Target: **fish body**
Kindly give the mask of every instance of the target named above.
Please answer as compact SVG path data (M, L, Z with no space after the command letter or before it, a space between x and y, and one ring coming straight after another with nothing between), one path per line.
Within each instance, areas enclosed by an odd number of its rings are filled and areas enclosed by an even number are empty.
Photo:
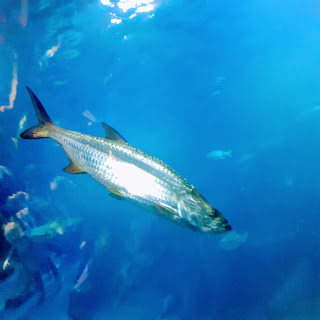
M112 196L118 199L126 199L138 205L151 210L155 213L167 219L196 231L216 233L220 233L232 229L227 221L218 210L214 209L195 188L176 172L162 161L128 144L116 130L103 123L108 138L97 137L68 130L55 126L52 122L38 99L31 90L27 88L35 108L39 121L39 125L31 128L21 134L21 138L32 139L49 137L53 139L63 148L70 160L70 165L63 170L69 173L87 173L107 188Z

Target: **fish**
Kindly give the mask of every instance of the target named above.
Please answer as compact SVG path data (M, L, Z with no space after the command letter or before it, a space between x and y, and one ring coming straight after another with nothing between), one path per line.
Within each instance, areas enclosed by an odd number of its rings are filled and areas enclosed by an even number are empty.
M44 225L39 226L34 228L31 228L29 231L25 232L26 235L34 240L39 240L39 241L55 237L58 234L62 235L66 232L65 231L75 226L80 222L83 221L81 220L83 219L75 217L77 218L69 218L62 220L56 220Z
M215 160L222 160L227 158L231 158L232 156L232 150L225 151L223 150L213 150L208 153L206 157Z
M10 169L4 166L0 165L0 180L4 178L5 174L7 176L12 176L12 173Z
M235 250L243 244L247 242L248 236L248 232L246 232L242 233L242 234L235 231L231 231L233 232L228 233L222 237L222 238L219 243L219 247L225 250L230 251Z
M126 200L146 209L165 219L192 230L205 233L220 233L230 230L231 227L226 218L205 199L196 188L165 163L153 156L129 144L120 133L106 123L102 123L106 133L107 137L97 137L65 129L54 125L40 101L31 89L26 87L32 101L38 120L39 124L26 130L21 134L21 138L26 139L52 138L61 146L70 160L70 164L62 170L71 174L79 174L86 173L106 187L112 197L121 200Z
M11 138L15 145L15 148L18 149L18 141L20 137L20 134L24 131L25 125L27 121L28 115L28 113L24 113L21 119L20 119L17 133L16 137L13 137Z

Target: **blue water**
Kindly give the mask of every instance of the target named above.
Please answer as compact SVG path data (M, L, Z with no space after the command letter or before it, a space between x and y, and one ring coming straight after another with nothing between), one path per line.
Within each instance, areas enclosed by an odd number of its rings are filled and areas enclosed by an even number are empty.
M137 8L147 8L147 3L122 12L116 0L104 5L99 1L15 1L0 3L0 105L4 107L0 115L0 211L5 222L26 206L37 226L59 219L82 217L82 221L54 239L60 249L50 253L62 276L63 286L59 294L52 294L50 277L44 280L48 293L47 301L38 307L32 300L18 309L3 314L9 319L68 319L69 304L81 311L82 319L227 320L320 319L320 237L320 168L319 164L320 78L320 4L314 0L253 1L167 0L150 2L154 7L148 12L136 12ZM219 235L205 235L181 228L130 204L110 198L106 189L87 175L69 175L61 170L69 164L64 152L51 140L19 140L17 149L11 138L38 123L25 86L32 88L42 102L54 123L65 128L93 135L104 136L102 121L114 127L132 144L163 160L185 177L230 221L233 231ZM83 255L79 246L85 240L91 264L83 295L76 296L72 302L70 297ZM5 285L0 283L2 309L12 280L8 279ZM9 95L13 87L14 67L18 83L14 100L10 106ZM2 239L1 266L9 246ZM211 157L210 152L229 152L230 156ZM26 192L15 199L7 198L19 191ZM26 122L18 125L26 112Z

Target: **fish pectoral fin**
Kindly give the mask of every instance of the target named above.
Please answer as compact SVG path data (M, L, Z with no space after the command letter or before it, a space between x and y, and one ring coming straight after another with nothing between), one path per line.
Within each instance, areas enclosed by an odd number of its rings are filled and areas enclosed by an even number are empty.
M120 133L110 126L103 122L102 123L102 124L104 128L106 133L107 139L113 140L126 142L126 141L120 134Z
M124 195L117 189L113 187L109 187L111 188L107 188L110 192L110 194L109 195L114 198L120 200L124 199Z
M175 210L170 206L157 202L156 205L157 210L162 213L168 212L172 213L176 213L176 210Z
M74 174L84 174L85 172L80 168L70 159L70 165L64 168L63 171L67 173Z

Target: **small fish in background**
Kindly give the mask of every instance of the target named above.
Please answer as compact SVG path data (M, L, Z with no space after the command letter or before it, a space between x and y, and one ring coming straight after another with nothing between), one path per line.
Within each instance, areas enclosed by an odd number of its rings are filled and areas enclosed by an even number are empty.
M285 179L284 183L285 187L289 190L293 188L294 186L294 180L293 176L286 176Z
M319 112L320 110L320 106L318 105L314 106L311 110L311 112Z
M218 76L216 77L215 77L210 86L210 91L212 92L208 95L211 96L211 97L220 95L222 92L222 87L223 83L228 79L224 76Z
M7 176L12 176L12 172L7 167L0 165L0 180L4 178L5 174Z
M221 84L227 80L227 77L223 76L218 76L215 78L215 82L217 85Z
M41 69L42 69L48 65L48 60L54 57L54 56L57 52L60 49L61 45L62 36L60 35L57 40L57 44L53 46L49 49L47 49L43 56L39 59L39 62L38 62Z
M255 154L251 153L245 153L247 154L243 154L238 160L238 161L236 162L240 164L245 163L251 160L255 157Z
M56 86L64 86L67 82L68 81L64 81L58 80L54 82L53 85Z
M220 240L219 245L220 248L228 251L232 251L235 250L247 241L248 237L248 232L246 232L242 234L236 232L236 231L232 231L227 234Z
M18 149L18 142L20 138L20 134L25 130L25 125L27 121L28 117L28 113L23 113L23 115L19 122L18 129L16 137L13 137L11 138L15 145L15 148Z
M210 159L217 160L223 160L227 158L231 158L232 156L232 150L225 151L223 150L214 150L207 153L206 157Z
M28 207L25 207L16 213L17 220L18 218L24 226L25 228L25 230L29 230L35 227L36 225L35 221L30 212Z
M105 86L110 82L113 76L112 73L107 74L103 79L103 82ZM126 37L125 39L127 39Z
M308 107L303 111L300 113L297 120L305 120L311 117L319 116L320 114L320 105L313 105L315 106Z
M214 91L214 92L209 95L211 96L216 96L221 94L221 90L218 90Z
M30 237L34 240L42 241L43 240L53 238L58 234L63 235L66 231L75 227L79 224L78 223L82 221L82 219L78 217L74 217L76 218L70 218L59 220L52 221L44 225L43 225L33 228L30 229L27 234L29 238Z
M61 184L70 184L72 186L76 186L71 180L61 176L56 176L53 181L50 182L50 190L56 190L59 186Z

